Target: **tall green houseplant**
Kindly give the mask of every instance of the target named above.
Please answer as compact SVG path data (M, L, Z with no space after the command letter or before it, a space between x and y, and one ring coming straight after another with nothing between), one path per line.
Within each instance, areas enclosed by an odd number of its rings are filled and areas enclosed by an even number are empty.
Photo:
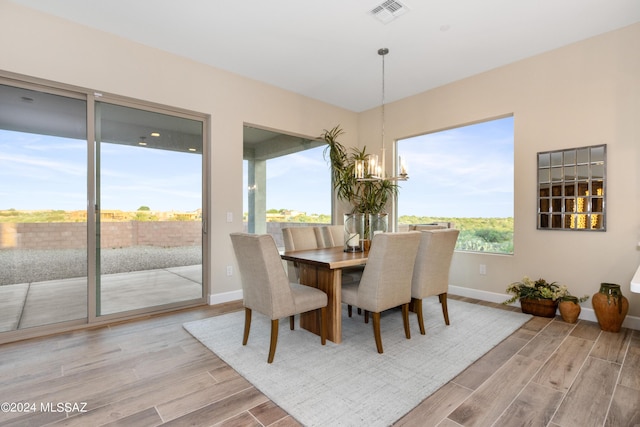
M325 159L328 158L331 167L333 184L338 199L349 202L352 208L350 213L376 214L385 213L388 200L398 194L399 185L387 179L381 180L367 181L357 180L355 176L355 164L357 160L363 160L367 157L366 146L361 150L353 147L350 152L337 140L344 132L339 125L330 130L324 130L321 137L327 144L324 153Z

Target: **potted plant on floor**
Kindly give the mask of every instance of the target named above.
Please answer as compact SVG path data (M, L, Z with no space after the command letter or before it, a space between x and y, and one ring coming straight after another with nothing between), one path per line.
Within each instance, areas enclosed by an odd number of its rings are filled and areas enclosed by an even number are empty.
M385 217L384 223L380 225L386 232L386 208L388 201L398 193L399 186L394 182L388 179L366 180L359 180L356 176L355 170L357 161L365 160L367 156L366 146L361 150L353 147L350 152L336 139L345 132L337 126L330 130L324 130L321 137L327 144L324 154L330 163L333 185L338 199L349 202L352 210L346 215L361 215L363 219L362 237L366 240L370 239L370 234L374 231L370 228L381 222L375 218Z
M522 280L512 283L507 287L506 292L514 295L502 303L506 305L519 300L521 305L522 312L543 317L554 317L559 304L565 297L568 301L572 296L565 285L559 285L555 282L548 282L544 279L540 278L534 281L525 276ZM580 298L574 297L578 302L585 301L589 296Z

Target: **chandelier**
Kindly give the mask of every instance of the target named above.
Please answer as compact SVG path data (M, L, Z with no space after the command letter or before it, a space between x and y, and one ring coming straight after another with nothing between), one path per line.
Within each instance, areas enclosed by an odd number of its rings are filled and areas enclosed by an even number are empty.
M355 161L354 170L355 178L359 181L375 181L380 180L401 181L405 181L409 178L406 165L402 158L398 156L398 163L397 168L399 175L389 177L386 175L385 164L386 153L385 146L385 57L389 52L389 48L379 48L378 53L382 59L382 84L381 121L382 125L381 130L381 151L380 156L373 154L366 154L363 159Z

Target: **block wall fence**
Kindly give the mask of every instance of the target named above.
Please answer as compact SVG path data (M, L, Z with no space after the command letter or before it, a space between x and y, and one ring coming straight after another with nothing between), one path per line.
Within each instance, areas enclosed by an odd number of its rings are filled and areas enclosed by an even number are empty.
M201 244L202 225L200 221L151 221L147 222L133 221L126 222L102 222L101 227L101 247L108 248L117 248L135 246L151 246L168 247L193 246ZM0 249L75 249L87 247L87 228L86 223L0 223Z
M200 221L130 221L126 222L102 222L101 227L101 246L105 248L116 248L136 246L149 246L168 247L193 246L201 244L201 231L202 227ZM0 223L0 249L78 249L87 247L86 223ZM273 236L279 249L284 247L281 228L286 227L317 226L317 223L305 223L267 222L267 233ZM409 226L400 226L398 231L406 231ZM242 230L247 231L247 223L245 222Z

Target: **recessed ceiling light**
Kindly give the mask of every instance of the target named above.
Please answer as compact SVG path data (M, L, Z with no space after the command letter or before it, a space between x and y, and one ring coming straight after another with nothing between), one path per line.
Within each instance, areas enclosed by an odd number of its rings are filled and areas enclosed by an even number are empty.
M160 135L160 133L156 132L152 132L150 135L153 137L159 137Z
M189 148L188 150L191 152L195 152L197 150L194 148Z

